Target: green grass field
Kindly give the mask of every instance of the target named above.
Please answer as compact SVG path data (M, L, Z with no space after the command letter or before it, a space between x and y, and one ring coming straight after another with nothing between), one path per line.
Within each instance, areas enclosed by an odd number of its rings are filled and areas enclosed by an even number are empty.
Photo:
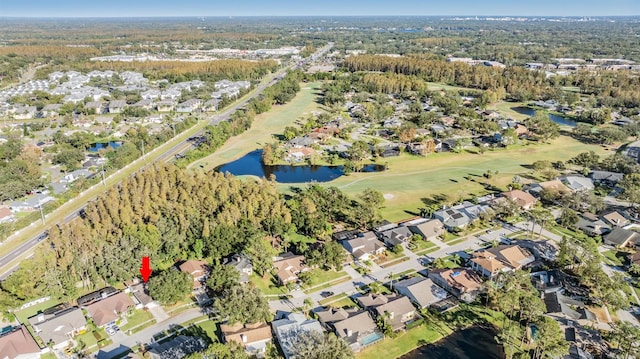
M145 310L136 310L131 316L127 317L127 324L120 326L120 328L124 333L130 329L135 328L134 331L135 332L145 328L144 327L154 324L155 322L151 313ZM141 326L144 322L147 325Z
M230 139L219 149L214 153L189 165L190 168L202 166L207 170L239 158L248 153L254 150L262 148L265 143L275 142L274 135L280 135L286 126L291 126L304 115L320 109L320 105L316 101L320 86L320 82L302 83L300 91L292 101L282 106L275 106L268 112L258 115L254 120L251 128L243 133Z

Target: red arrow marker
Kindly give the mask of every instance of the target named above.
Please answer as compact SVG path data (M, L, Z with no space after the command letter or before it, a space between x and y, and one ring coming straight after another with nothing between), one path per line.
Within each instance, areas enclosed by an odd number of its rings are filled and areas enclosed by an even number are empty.
M148 280L151 274L152 270L151 271L149 257L142 257L142 265L140 269L140 273L142 276L143 281L146 283Z

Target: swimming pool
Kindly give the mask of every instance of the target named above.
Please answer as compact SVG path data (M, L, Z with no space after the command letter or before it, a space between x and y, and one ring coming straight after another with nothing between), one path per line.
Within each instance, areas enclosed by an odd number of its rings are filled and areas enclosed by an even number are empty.
M374 332L374 333L368 335L362 338L361 342L363 346L366 346L374 343L384 338L383 334L378 332Z

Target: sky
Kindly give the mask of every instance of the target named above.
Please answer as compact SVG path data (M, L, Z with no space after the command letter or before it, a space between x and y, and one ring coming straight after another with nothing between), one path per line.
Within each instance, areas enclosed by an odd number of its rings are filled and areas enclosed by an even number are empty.
M554 16L625 16L640 15L640 0L489 0L342 0L155 0L0 0L0 17L133 17L156 16L333 16L409 15L434 16L470 15L485 16L489 15Z

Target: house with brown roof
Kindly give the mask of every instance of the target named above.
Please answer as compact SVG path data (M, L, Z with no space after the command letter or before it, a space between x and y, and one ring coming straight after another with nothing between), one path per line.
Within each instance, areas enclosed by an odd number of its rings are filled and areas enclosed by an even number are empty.
M361 261L365 260L369 260L385 252L386 248L383 242L378 239L374 232L369 231L364 233L353 239L343 241L343 245L348 252L356 259Z
M305 271L308 271L309 269L305 264L305 257L301 255L295 255L291 253L286 253L278 258L274 261L274 265L277 270L276 276L280 283L285 284L292 282L296 282L298 279L298 274Z
M0 359L39 359L41 354L41 350L33 338L24 325L14 328L11 332L0 337Z
M471 260L471 267L483 277L492 278L502 272L509 272L517 270L535 261L535 257L527 250L517 245L501 245L497 247L476 251Z
M53 343L53 349L60 349L68 346L74 336L86 330L87 325L87 321L80 308L76 307L64 307L60 308L56 307L38 314L28 320L36 335L40 337L45 344Z
M568 194L572 193L571 189L564 185L560 180L556 179L557 180L546 181L533 184L528 186L528 192L533 195L539 197L544 190L555 193L564 194Z
M188 260L181 264L179 267L180 270L192 276L194 281L193 286L194 290L197 290L203 288L209 273L209 266L206 261L198 260Z
M261 323L253 323L244 325L240 323L233 325L224 324L220 325L220 328L224 342L235 342L241 345L245 350L248 355L254 355L259 357L263 357L268 343L271 343L272 339L272 333L271 326L268 324L263 322Z
M630 222L626 217L619 212L617 211L612 211L601 216L601 219L605 222L609 224L613 227L619 228L628 225Z
M384 335L379 331L377 325L371 317L368 311L363 310L359 311L353 309L349 310L330 308L316 312L318 319L324 327L335 332L337 336L346 342L355 353L365 347L383 339Z
M429 241L437 239L444 235L445 231L446 231L443 223L438 219L433 219L425 222L409 226L409 229L412 233L421 235L423 239Z
M96 326L102 327L108 324L114 323L122 317L122 315L128 313L130 309L134 308L135 306L129 295L123 292L120 292L86 306L88 316L92 318Z
M634 265L634 264L640 266L640 252L635 252L637 253L629 254L628 256L629 266Z
M435 283L440 286L459 299L468 303L473 302L480 291L482 287L482 281L478 275L473 270L461 268L456 268L454 269L434 269L429 272L429 278Z
M12 211L8 208L6 207L0 207L0 223L6 223L11 222L14 220L14 216Z
M502 195L505 198L512 201L518 205L521 209L527 210L531 209L536 204L537 200L530 194L521 190L510 190L512 191L503 192Z
M357 298L358 304L373 313L378 317L383 317L392 327L394 331L404 329L406 324L418 318L415 308L408 297L404 296L390 295L374 295L370 294Z

